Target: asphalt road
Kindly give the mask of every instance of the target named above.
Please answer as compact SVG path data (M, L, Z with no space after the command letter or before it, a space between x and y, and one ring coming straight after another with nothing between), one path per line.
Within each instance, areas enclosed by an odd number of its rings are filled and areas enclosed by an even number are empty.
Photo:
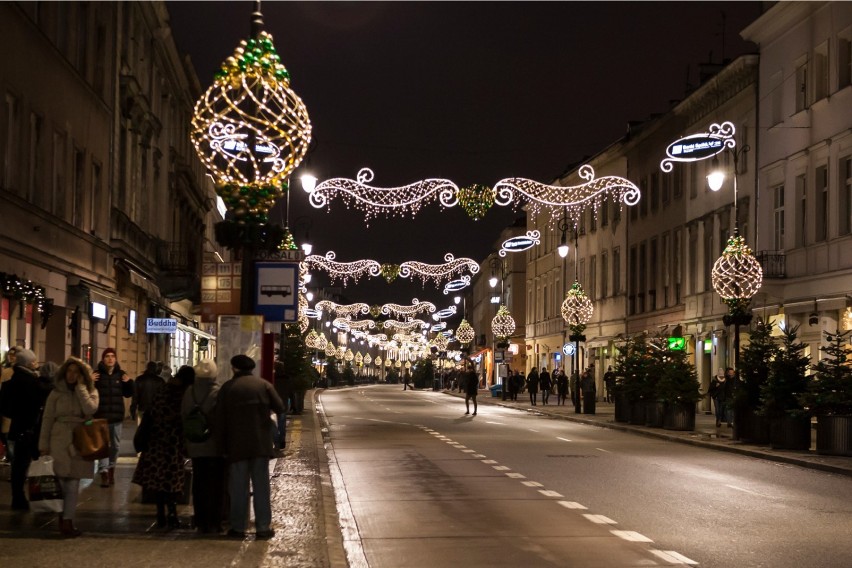
M352 565L377 568L411 566L610 566L696 565L712 567L852 567L852 478L539 416L497 406L481 405L477 416L464 416L464 400L429 391L404 391L398 386L372 386L323 392L319 400L328 424L327 443L347 551Z

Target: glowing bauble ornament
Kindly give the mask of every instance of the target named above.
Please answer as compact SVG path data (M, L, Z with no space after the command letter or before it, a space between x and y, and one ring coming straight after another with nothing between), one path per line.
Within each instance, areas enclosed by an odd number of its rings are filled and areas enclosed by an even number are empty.
M456 331L456 336L461 344L466 345L472 342L475 337L475 332L466 319L463 319Z
M336 350L333 344L329 341L326 346L324 350L327 357L334 357L336 352Z
M505 305L501 305L496 315L492 320L492 331L495 337L500 340L503 341L509 338L514 332L516 328L515 322L508 309Z
M761 265L753 255L742 236L733 236L728 239L727 245L722 254L716 261L712 270L712 285L721 298L726 301L748 299L753 297L761 287L763 275Z
M354 357L354 355L351 349L347 349L344 354L343 359L348 362L349 362L353 361Z
M567 293L561 307L561 314L566 323L571 326L583 325L589 322L593 314L593 305L591 301L587 296L578 281L575 281Z
M475 184L458 190L458 200L460 205L474 221L481 220L494 203L495 192L492 188L479 184Z

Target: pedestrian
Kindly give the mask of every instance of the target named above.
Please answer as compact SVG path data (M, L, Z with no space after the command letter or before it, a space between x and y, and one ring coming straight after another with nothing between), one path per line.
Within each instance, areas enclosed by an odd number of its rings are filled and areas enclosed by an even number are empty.
M614 392L616 380L616 376L613 371L611 366L609 366L607 371L604 375L604 382L606 393L605 401L609 403L614 402Z
M556 380L557 386L557 405L565 405L566 400L568 392L568 379L564 372L559 368L555 373L559 373Z
M541 373L539 375L539 382L541 394L542 402L543 405L547 405L551 391L553 385L551 377L546 367L542 367Z
M200 442L187 441L187 451L192 463L193 477L192 481L193 513L194 525L200 534L214 534L222 532L223 509L225 490L225 461L217 447L215 434L211 431L210 438ZM181 415L185 419L197 404L212 429L216 427L213 419L215 415L219 386L216 381L218 370L216 363L211 359L204 359L194 366L195 383L187 388L182 400ZM281 413L277 416L286 418L285 413Z
M115 349L108 347L103 351L101 360L93 376L99 396L99 406L94 418L107 419L110 436L110 456L99 461L98 467L101 487L105 489L114 485L114 474L122 436L122 424L125 414L124 399L133 397L133 386L128 375L123 371L118 363Z
M534 366L526 378L526 386L529 394L530 400L532 406L537 406L537 396L539 385L539 378L537 370Z
M510 400L513 401L517 400L518 389L517 380L516 382L517 371L513 372L510 371L509 375L506 380L509 397Z
M17 349L13 345L6 353L2 365L2 371L0 371L0 397L2 394L2 387L13 376ZM0 440L6 449L6 455L3 456L3 461L11 461L11 449L7 438L11 422L7 417L0 417Z
M38 370L40 387L44 390L48 392L54 388L55 384L55 377L59 368L59 365L52 361L46 361L48 362L41 363Z
M594 369L594 365L590 365L583 374L580 380L580 387L582 395L583 407L583 413L588 414L595 414L596 396L596 387Z
M36 355L32 350L22 348L17 350L12 376L4 385L0 397L0 415L11 420L8 436L12 446L11 473L12 510L29 510L29 503L24 492L24 487L28 469L32 460L38 458L38 450L39 422L42 408L48 395L48 391L44 390L38 381L38 364Z
M730 403L733 385L733 369L729 367L726 371L719 367L716 376L712 378L708 390L708 394L714 402L716 421L716 428L720 427L722 422L725 421L728 427L732 426Z
M411 379L410 375L407 371L404 373L403 382L404 386L403 391L407 390L412 387L410 387L410 383Z
M71 356L59 368L55 375L56 383L55 387L50 393L45 404L38 445L41 455L52 456L55 475L59 478L63 497L63 509L59 517L59 531L62 536L71 537L80 536L81 532L74 526L75 512L78 504L80 479L93 479L94 471L92 461L84 460L73 448L73 436L75 428L94 414L98 408L99 398L88 366L81 360Z
M153 361L149 361L146 365L145 371L134 380L134 392L133 401L131 405L131 416L137 420L137 424L141 424L144 413L150 408L156 395L161 389L165 387L166 382L156 371L157 363Z
M269 539L275 534L271 524L272 517L270 496L269 461L274 452L269 434L270 412L279 414L285 411L283 402L268 382L252 375L256 363L249 357L240 353L230 360L233 377L220 388L217 399L214 434L228 464L228 487L230 499L230 527L227 533L229 537L244 538L248 522L249 488L251 484L255 517L256 539Z
M287 413L289 408L292 391L292 387L290 379L286 372L286 368L282 360L278 360L274 366L274 388L281 399L285 407L285 411L277 415L277 424L276 433L274 441L274 448L278 450L284 449L286 442L286 429Z
M468 361L464 379L465 387L465 400L466 410L465 415L470 414L470 400L473 399L474 409L472 415L476 417L478 408L477 403L477 398L479 383L478 377L472 363Z
M131 481L145 490L154 494L156 506L156 527L174 529L180 526L176 508L178 495L184 490L185 476L186 448L182 423L182 406L185 393L188 387L194 383L195 373L192 367L182 366L177 372L156 395L144 419L150 421L150 434L148 447L141 453Z

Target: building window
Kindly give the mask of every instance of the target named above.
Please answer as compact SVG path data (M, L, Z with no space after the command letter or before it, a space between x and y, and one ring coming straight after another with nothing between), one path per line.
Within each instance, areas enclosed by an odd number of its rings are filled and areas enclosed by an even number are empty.
M649 190L648 177L644 176L640 182L641 192L643 196L649 196ZM648 210L649 199L641 199L639 204L640 206L640 214L643 218L647 216ZM650 197L653 199L653 196Z
M629 264L628 268L629 282L628 292L630 300L629 303L629 314L631 315L636 314L638 309L637 304L638 291L637 264L637 250L635 246L630 248L629 257Z
M852 156L848 156L844 158L841 158L839 171L841 172L840 187L840 221L839 225L840 229L840 234L846 235L852 232Z
M601 297L605 299L608 295L608 280L609 276L608 255L606 251L601 251Z
M592 255L589 260L589 288L588 295L590 299L595 300L597 297L596 291L597 286L596 277L596 256Z
M74 151L73 172L73 189L71 219L72 225L83 230L84 223L83 216L85 197L84 185L85 167L85 154L83 150L76 147Z
M606 202L604 202L599 209L600 215L600 223L601 227L606 227L609 222L609 209L610 205Z
M773 188L773 204L774 208L773 213L773 238L774 250L779 251L784 250L784 228L785 224L784 207L784 185Z
M613 276L612 278L613 282L612 286L613 294L615 295L619 294L621 289L620 272L620 248L614 248L612 254L612 272Z
M828 170L827 166L819 166L815 172L816 206L816 241L825 241L828 236L828 217L829 219L828 206L829 201L828 192Z
M66 136L60 132L54 132L53 141L53 171L51 193L49 200L48 207L51 212L58 217L65 220L65 204L67 192L65 187L66 173Z
M797 113L808 108L808 67L807 60L805 57L802 62L797 65L795 73L795 109Z
M669 294L671 278L670 275L671 258L670 233L666 233L662 235L662 247L661 251L662 255L661 280L662 296L662 307L668 307L669 303Z
M796 225L797 231L795 245L797 247L802 247L806 245L807 241L806 232L807 234L807 194L806 177L803 173L795 178L795 185L796 199L798 203L798 207L796 211L797 219Z
M814 49L813 70L814 96L813 101L816 102L828 96L829 92L829 54L828 41L825 41Z
M713 244L713 235L712 224L708 222L705 222L704 241L704 254L705 260L703 268L703 286L702 291L706 292L712 290L711 283L711 269L717 257L714 257L713 253L714 249Z
M852 29L848 29L842 36L838 38L838 88L841 89L852 84Z
M41 186L41 174L43 170L42 149L42 136L43 118L35 113L31 113L30 118L29 159L28 164L29 168L28 173L27 196L29 202L34 203L40 207L44 208L44 195Z
M648 267L649 265L648 296L648 310L653 312L657 308L656 303L658 268L658 240L654 238L650 240L649 259Z
M647 289L647 259L647 244L643 242L639 244L638 263L638 277L637 300L637 313L644 313L645 309L645 293Z
M697 189L699 185L698 176L698 169L695 164L690 164L686 166L688 168L690 180L689 185L689 193L690 199L695 199L697 196Z
M20 143L18 137L20 130L17 98L6 92L5 99L5 120L4 137L2 149L3 153L3 169L2 178L3 188L10 190L15 190L15 184L17 160L17 149Z
M91 178L89 212L89 229L94 235L98 229L97 213L103 209L102 192L101 167L99 163L93 162L91 168Z

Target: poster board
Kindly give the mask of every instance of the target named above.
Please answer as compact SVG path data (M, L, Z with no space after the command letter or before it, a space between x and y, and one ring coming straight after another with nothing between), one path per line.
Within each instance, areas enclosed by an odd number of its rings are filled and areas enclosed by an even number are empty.
M230 364L230 359L236 354L244 354L253 359L256 365L254 375L259 376L262 365L263 317L252 315L220 315L218 319L217 352L219 356L217 360L218 372L217 382L221 384L230 379L232 375Z

